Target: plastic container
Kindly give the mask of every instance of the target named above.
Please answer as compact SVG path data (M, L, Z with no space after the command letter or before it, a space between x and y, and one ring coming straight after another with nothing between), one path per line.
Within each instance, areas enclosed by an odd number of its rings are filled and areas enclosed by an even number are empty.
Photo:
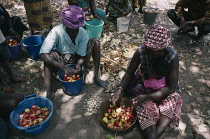
M39 55L40 49L45 39L44 37L37 35L33 35L35 36L31 36L26 38L22 41L23 47L24 45L31 59L36 60L40 59L39 58Z
M129 25L130 19L125 17L120 17L118 18L117 19L117 28L118 32L127 32L129 28Z
M49 127L50 120L52 116L54 108L53 105L53 103L47 98L39 96L37 94L33 94L31 95L25 96L24 100L20 102L16 108L11 112L10 117L10 121L13 126L18 129L23 130L27 133L33 135L39 134L40 133L47 129L48 125ZM29 108L31 108L32 105L36 105L42 108L43 107L47 107L50 112L50 113L46 119L41 123L37 125L29 127L23 127L19 126L20 116L24 111L24 109Z
M82 72L80 76L80 79L77 80L72 82L68 82L63 80L65 73L63 69L62 71L62 69L57 72L57 77L60 81L63 87L64 91L64 93L68 95L73 96L77 95L81 93L84 85L84 76L85 72L84 68L82 68ZM74 64L70 64L72 65L68 65L75 68L75 65Z
M13 60L18 59L22 57L22 44L21 46L22 41L18 40L18 38L14 36L8 36L7 38L6 36L6 41L11 39L15 40L19 42L18 44L13 46L9 46L9 48L11 55L10 59Z
M85 21L85 27L89 37L89 39L94 38L101 38L101 36L103 29L104 22L103 20L99 20L99 19L94 18L90 21Z
M148 25L152 25L155 21L158 14L158 9L149 7L145 8L143 10L144 23Z

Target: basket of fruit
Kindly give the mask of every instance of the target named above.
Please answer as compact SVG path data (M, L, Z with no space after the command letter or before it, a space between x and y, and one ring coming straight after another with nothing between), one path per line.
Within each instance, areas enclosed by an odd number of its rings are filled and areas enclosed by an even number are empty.
M21 43L23 42L16 37L14 36L9 36L7 37L6 38L6 42L8 43L11 55L10 59L18 59L22 57L22 46Z
M116 104L115 106L112 106L109 100L105 101L101 103L98 111L98 115L101 122L104 126L113 131L124 131L129 129L134 126L135 123L137 119L136 114L133 110L133 103L130 99L126 98L121 98Z
M34 94L26 96L25 96L24 100L20 102L16 108L11 112L10 117L10 121L13 126L18 129L23 130L27 133L33 135L39 134L40 133L44 131L49 126L50 120L52 116L53 112L53 105L51 101L47 98L39 96L36 95L38 94Z
M82 72L73 74L68 76L69 75L66 75L63 69L60 69L57 73L57 77L60 81L63 87L65 94L72 96L78 95L82 91L84 83L84 76L85 72L84 68L82 68ZM66 66L68 66L73 67L75 70L76 66L75 64L70 64Z

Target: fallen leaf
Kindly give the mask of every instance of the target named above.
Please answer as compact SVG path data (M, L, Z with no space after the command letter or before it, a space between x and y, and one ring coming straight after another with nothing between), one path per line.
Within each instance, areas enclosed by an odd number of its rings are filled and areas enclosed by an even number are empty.
M210 120L206 120L206 121L208 124L209 126L210 124Z
M73 119L78 119L82 117L82 115L77 115L73 117L71 118Z
M187 91L188 95L191 96L192 96L191 92Z
M108 139L113 139L115 138L111 135L105 135L105 138Z

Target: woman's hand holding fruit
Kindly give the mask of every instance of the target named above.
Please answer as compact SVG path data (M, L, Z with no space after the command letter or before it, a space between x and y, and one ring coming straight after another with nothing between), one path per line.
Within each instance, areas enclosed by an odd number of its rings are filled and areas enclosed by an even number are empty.
M136 97L133 99L134 108L140 105L147 100L147 99L146 95L140 95Z
M120 97L120 95L122 91L122 89L118 89L114 94L113 96L112 94L111 100L112 104L116 104L117 101Z

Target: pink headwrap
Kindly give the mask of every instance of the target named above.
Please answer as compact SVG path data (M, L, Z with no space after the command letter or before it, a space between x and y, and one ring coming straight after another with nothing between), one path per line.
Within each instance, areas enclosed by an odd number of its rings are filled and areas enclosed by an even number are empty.
M62 23L67 27L74 29L76 29L82 26L84 22L84 16L82 8L79 7L74 5L71 5L66 7L61 11L60 16L61 14Z
M163 49L167 47L171 41L172 40L171 35L169 30L159 25L155 24L147 31L143 37L143 44L148 48L154 51L158 51Z

